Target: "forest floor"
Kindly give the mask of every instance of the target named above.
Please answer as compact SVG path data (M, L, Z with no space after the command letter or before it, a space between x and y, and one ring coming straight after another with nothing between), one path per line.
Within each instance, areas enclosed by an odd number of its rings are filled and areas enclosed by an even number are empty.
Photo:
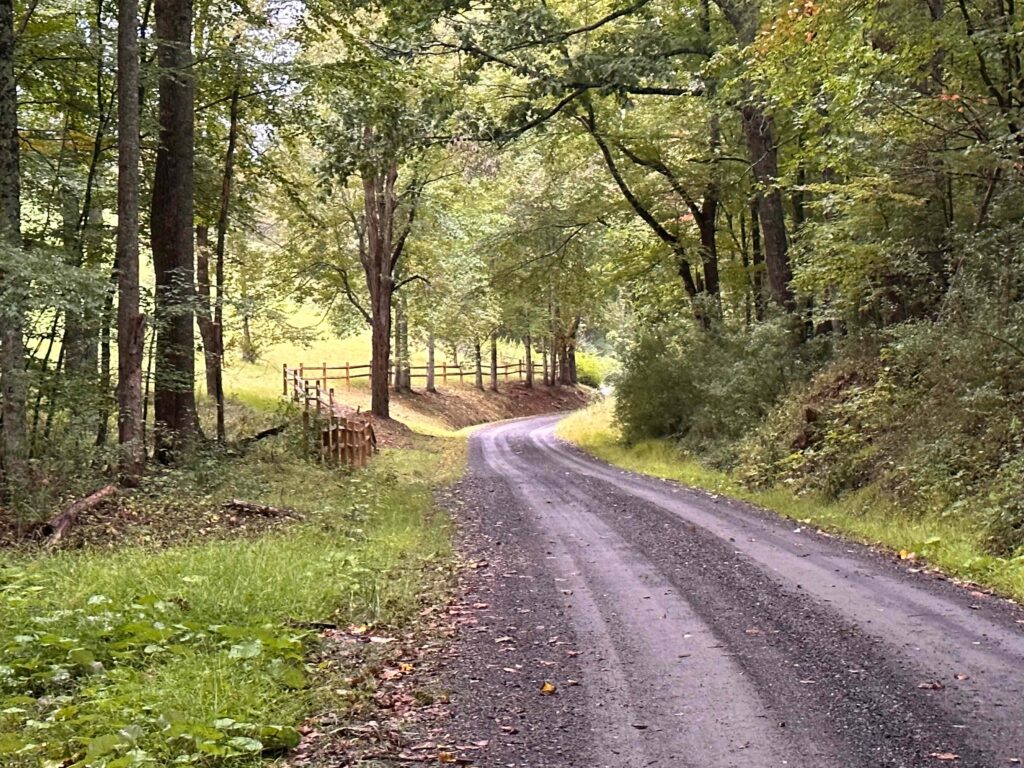
M487 745L471 756L477 765L570 768L698 765L702 768L843 766L861 768L959 765L980 768L1020 764L1024 756L1024 612L1011 601L955 584L934 570L789 520L745 503L615 468L595 460L554 436L557 417L542 417L483 428L471 438L469 475L454 487L450 504L471 558L488 566L471 571L462 595L463 610L473 615L452 646L448 687L452 690L450 742Z

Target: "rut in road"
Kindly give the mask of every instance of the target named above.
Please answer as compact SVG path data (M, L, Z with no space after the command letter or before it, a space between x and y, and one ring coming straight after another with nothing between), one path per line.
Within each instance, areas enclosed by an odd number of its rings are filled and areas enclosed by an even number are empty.
M914 573L869 549L807 529L750 507L612 468L580 453L553 436L558 417L541 417L488 427L473 436L470 475L459 489L464 506L458 515L498 567L479 591L490 599L487 622L462 643L454 686L455 731L491 740L479 763L498 766L674 766L698 768L792 766L811 768L826 766L1011 766L1024 757L1024 612L1005 601L970 593L930 574ZM550 677L560 687L557 696L540 697L537 684ZM556 652L561 642L576 647L568 658Z

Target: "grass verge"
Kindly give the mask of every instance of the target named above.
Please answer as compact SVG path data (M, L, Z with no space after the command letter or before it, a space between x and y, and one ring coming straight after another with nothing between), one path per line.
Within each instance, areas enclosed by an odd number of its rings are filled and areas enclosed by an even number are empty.
M201 508L216 516L223 500L236 497L296 510L303 519L255 538L194 539L169 547L126 546L109 552L91 549L45 556L10 550L0 557L0 766L256 766L299 741L298 726L319 697L307 661L317 642L316 622L400 627L446 591L451 557L446 517L434 513L432 489L461 472L462 441L419 441L412 449L384 452L367 471L350 473L313 464L295 456L275 437L240 458L207 462L152 479L126 502L141 515L173 515L176 508Z
M876 489L870 487L836 500L817 494L798 495L783 487L759 490L749 488L727 474L702 465L698 459L683 452L670 440L649 440L633 445L624 445L614 421L614 400L607 399L564 419L556 430L560 436L608 463L636 472L677 481L683 484L750 502L796 520L850 536L869 544L889 548L906 557L920 558L952 575L984 585L1020 601L1024 601L1024 556L1011 559L995 557L985 552L982 531L961 516L925 515L908 515L889 501Z

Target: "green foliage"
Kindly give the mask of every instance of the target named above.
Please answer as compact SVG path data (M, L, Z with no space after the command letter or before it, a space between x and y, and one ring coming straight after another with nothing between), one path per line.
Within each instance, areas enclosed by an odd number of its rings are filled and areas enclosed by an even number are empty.
M112 553L85 551L36 560L8 553L0 564L0 765L27 766L54 762L79 766L190 765L252 766L298 741L297 727L309 707L315 678L306 661L318 638L304 627L319 621L399 624L417 614L425 598L443 588L448 547L444 519L431 513L433 482L450 475L451 453L428 450L383 455L368 471L348 475L290 458L270 444L235 462L201 462L139 492L149 498L167 498L164 514L171 514L186 487L192 500L217 509L221 500L235 495L297 509L306 520L257 539L207 540L161 550L129 546Z
M577 378L579 383L596 389L602 386L612 367L608 358L583 352L577 351L576 356Z
M879 345L849 352L776 411L740 448L742 476L759 487L784 483L798 491L815 490L834 498L873 485L910 513L947 516L968 528L984 530L989 549L999 555L1011 554L1024 543L1024 518L1019 499L1020 455L1024 440L1024 392L1019 371L1024 359L1016 349L1022 337L1009 325L1010 338L994 335L985 328L963 321L910 323L889 329Z
M707 333L689 321L670 332L666 328L657 334L645 334L625 354L617 385L616 413L628 442L653 437L677 437L693 448L715 450L746 433L764 417L780 395L805 376L822 353L821 344L806 344L794 348L794 336L785 319L758 325L751 332L720 329Z

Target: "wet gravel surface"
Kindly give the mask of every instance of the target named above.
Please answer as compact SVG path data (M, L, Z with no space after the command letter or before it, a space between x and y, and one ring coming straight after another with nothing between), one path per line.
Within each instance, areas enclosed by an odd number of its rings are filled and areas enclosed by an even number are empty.
M608 766L753 767L1012 766L1024 759L1024 613L1007 601L951 584L934 574L744 505L609 467L567 446L552 435L558 417L540 417L489 427L473 436L470 474L451 491L450 505L460 525L463 550L476 567L468 570L462 608L467 619L452 650L453 736L486 745L474 758L482 766Z

